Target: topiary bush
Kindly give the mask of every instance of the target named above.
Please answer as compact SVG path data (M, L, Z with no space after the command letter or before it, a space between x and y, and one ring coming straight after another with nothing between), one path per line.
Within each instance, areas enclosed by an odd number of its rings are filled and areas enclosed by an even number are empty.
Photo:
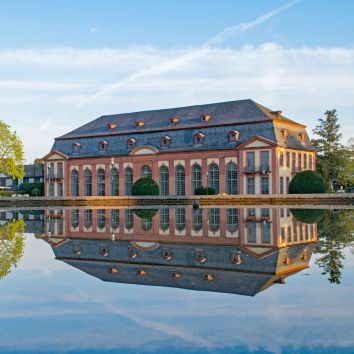
M300 172L294 176L289 185L289 194L300 194L321 193L326 193L326 185L321 175L313 171L308 170Z
M195 193L195 195L215 195L215 190L211 187L205 187L201 186L201 187L196 188Z
M159 195L159 187L157 184L152 178L148 177L144 177L139 179L133 184L132 191L132 195L135 196L144 196Z
M140 218L147 219L151 219L157 214L158 210L159 209L134 209L133 212Z
M307 224L315 224L319 223L322 219L324 214L324 210L322 209L289 209L292 214L297 220Z

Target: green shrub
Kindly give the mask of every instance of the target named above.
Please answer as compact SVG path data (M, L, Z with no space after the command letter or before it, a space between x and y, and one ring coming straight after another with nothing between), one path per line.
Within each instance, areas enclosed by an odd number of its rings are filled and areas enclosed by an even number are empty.
M158 210L159 209L133 209L134 213L140 218L147 219L151 219L157 214Z
M289 185L289 194L299 194L320 193L324 193L326 190L326 185L321 175L313 171L308 170L300 172L294 176Z
M132 195L137 196L144 196L159 195L159 188L157 184L152 178L148 177L144 177L139 179L133 184L132 193Z
M292 214L297 220L307 224L312 224L319 223L322 219L324 214L324 210L322 209L289 209Z
M35 195L36 191L33 193L34 190L37 190L38 194L36 195L41 196L45 195L44 194L44 183L22 183L19 187L18 193L22 194Z
M0 197L11 197L15 192L10 190L0 190Z
M195 195L215 195L215 190L211 187L205 187L201 186L201 187L196 188L195 193Z

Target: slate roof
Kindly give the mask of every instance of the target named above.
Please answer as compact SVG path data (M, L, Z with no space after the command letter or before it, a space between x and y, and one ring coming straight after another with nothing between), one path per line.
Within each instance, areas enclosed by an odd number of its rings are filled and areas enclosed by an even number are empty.
M42 164L30 164L24 166L25 172L25 176L26 178L33 177L43 177L44 175L44 165Z
M252 257L246 253L242 254L242 264L236 265L230 262L230 255L234 252L239 252L240 248L236 246L193 244L160 244L159 248L147 251L136 249L137 257L132 259L128 255L128 248L133 245L128 241L92 240L77 240L71 239L52 249L56 258L89 274L105 281L146 285L176 287L196 290L232 293L252 296L272 285L279 278L278 271L284 267L283 259L286 254L290 255L295 264L298 260L303 263L301 258L305 248L311 252L313 246L308 244L274 250L274 252L262 258ZM200 263L195 260L195 253L197 251L203 250L207 256L207 262ZM168 261L162 257L162 250L169 248L174 256ZM106 247L109 252L107 256L100 255L100 247ZM177 279L170 276L173 271L181 272L181 278ZM214 280L209 282L202 277L206 274L214 275ZM82 249L80 254L73 254L73 246L78 246ZM120 272L113 274L107 272L111 266L117 268ZM147 276L138 276L137 272L140 268L147 272ZM291 270L287 275L294 274Z
M277 114L250 99L242 100L185 107L109 115L100 117L56 139L52 149L62 152L70 157L84 157L128 155L130 151L127 147L127 140L131 137L136 139L136 146L150 145L166 151L191 151L200 150L231 149L257 135L268 139L278 144L284 144L273 120L278 119ZM294 130L304 132L307 140L303 146L296 137L285 144L300 149L313 149L306 134L305 127L281 115L281 122L295 126ZM229 130L236 130L240 132L239 139L236 143L229 143L228 136ZM193 136L200 132L206 135L202 145L193 145ZM170 146L161 148L160 143L160 138L166 135L172 138ZM101 140L107 141L108 151L99 151L98 147ZM213 117L207 122L202 122L200 117L204 114L209 114ZM79 152L72 152L73 143L79 143L81 147ZM179 124L171 124L170 119L179 116ZM116 129L108 130L107 125L112 123L117 125ZM136 121L143 121L145 126L139 127L135 126Z

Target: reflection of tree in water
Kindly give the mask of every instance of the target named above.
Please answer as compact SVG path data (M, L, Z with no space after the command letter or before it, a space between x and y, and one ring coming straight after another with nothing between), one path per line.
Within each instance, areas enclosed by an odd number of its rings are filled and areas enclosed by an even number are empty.
M22 219L15 219L4 225L0 226L0 280L6 276L10 273L12 267L16 267L23 253L24 241L24 236L25 224Z
M354 210L326 210L322 218L318 224L318 229L319 243L314 252L321 256L317 259L316 263L322 270L322 274L328 274L328 280L332 283L340 284L341 280L341 273L343 266L343 262L345 258L343 251L344 248L350 246L354 240Z

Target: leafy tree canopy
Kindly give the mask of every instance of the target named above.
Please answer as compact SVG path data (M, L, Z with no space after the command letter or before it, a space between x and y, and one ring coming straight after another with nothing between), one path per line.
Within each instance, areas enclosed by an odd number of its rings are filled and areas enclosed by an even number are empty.
M23 145L21 141L16 132L12 132L9 126L4 122L0 120L0 172L15 179L23 178L25 174L24 167L24 158Z
M16 267L23 253L24 243L24 236L25 224L22 219L16 219L4 225L0 226L0 279L1 279L8 275L13 267Z
M349 185L354 182L354 142L349 142L349 146L344 146L341 142L342 135L340 132L340 125L338 122L338 117L336 109L325 111L325 118L320 118L318 121L319 123L313 131L315 138L311 141L317 152L317 171L322 175L328 186L328 189L332 190L336 187Z
M354 240L354 210L326 210L321 220L318 224L318 232L319 242L314 252L320 255L315 263L322 269L322 274L328 274L328 279L331 283L340 284L342 275L343 261L345 257L343 249L353 244Z

